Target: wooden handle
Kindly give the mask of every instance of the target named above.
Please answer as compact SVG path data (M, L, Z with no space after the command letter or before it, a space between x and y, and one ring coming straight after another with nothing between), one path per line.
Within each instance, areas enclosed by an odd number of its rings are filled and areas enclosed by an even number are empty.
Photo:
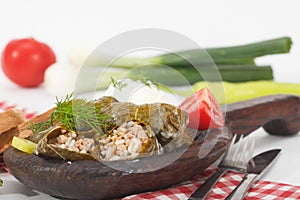
M257 129L261 127L270 134L286 136L295 134L300 131L300 97L293 95L274 95L270 96L267 96L232 104L227 105L222 107L223 112L225 116L225 123L229 130L234 134L243 134L247 135Z

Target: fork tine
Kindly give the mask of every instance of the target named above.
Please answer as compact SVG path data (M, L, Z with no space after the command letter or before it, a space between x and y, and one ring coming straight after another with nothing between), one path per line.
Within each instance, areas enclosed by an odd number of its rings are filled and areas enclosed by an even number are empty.
M240 158L237 160L241 162L236 165L239 167L243 167L247 166L249 160L252 156L252 154L249 150L249 145L251 146L252 141L249 135L243 142L245 143L243 147L242 153L240 153Z
M241 140L244 138L240 137L242 138L239 141L239 148L236 149L240 151L241 152L237 152L237 156L234 160L234 166L239 167L241 167L245 166L244 163L244 161L247 156L247 151L248 141L247 139Z
M239 154L240 156L240 151L243 139L243 137L245 136L241 135L238 141L238 142L235 143L233 149L233 153L231 159L231 163L232 161L234 166L238 160Z
M233 148L236 140L237 135L235 133L234 135L229 146L227 151L224 157L226 157L230 155L232 155Z
M250 136L244 137L244 135L240 135L240 136L237 142L236 141L237 136L236 133L233 137L231 142L225 155L224 154L224 159L222 159L222 165L226 166L230 166L241 169L245 170L247 167L248 163L251 158L253 154L255 143L253 142L255 142L254 138Z
M225 165L234 165L234 160L236 160L236 158L238 150L239 143L237 141L236 143L237 134L234 134L234 135L229 146L227 151L222 160L222 164ZM241 136L238 141L240 141L240 139L244 136Z
M240 157L241 158L237 158L237 162L241 162L236 164L237 167L247 167L249 161L252 157L254 149L255 144L255 140L254 137L250 136L249 136L243 140L241 144L244 143L243 149L242 150L240 154L239 153Z

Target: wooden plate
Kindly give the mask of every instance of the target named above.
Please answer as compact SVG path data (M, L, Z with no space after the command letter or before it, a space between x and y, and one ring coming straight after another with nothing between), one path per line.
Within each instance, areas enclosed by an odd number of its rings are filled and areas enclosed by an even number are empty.
M286 95L275 95L228 105L222 108L224 112L227 128L202 131L190 130L190 132L195 139L195 144L184 151L182 155L176 160L170 164L162 168L152 171L141 173L132 173L129 171L123 171L117 170L119 165L124 165L124 161L118 161L110 162L110 167L105 163L94 161L77 161L70 164L62 160L31 155L21 152L11 147L4 154L4 160L11 173L22 183L34 189L60 198L77 199L105 199L120 198L132 194L166 188L192 178L201 173L209 166L217 160L224 152L231 138L231 133L243 134L247 135L258 128L262 127L271 134L282 135L290 135L298 133L300 129L300 100L298 96ZM178 152L172 152L161 156L141 158L134 162L127 162L128 168L131 165L137 165L151 167L169 162L169 158L177 155Z

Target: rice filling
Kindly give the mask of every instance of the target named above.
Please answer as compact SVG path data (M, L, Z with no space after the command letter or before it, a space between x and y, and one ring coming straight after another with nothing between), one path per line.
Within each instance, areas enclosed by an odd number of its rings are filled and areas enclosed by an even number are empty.
M95 139L82 137L78 137L78 134L74 132L68 131L65 129L60 129L61 133L56 139L55 143L51 144L54 145L56 147L64 149L68 149L68 150L77 152L78 153L87 153L91 154L93 151L95 147L94 142L95 144L94 140Z
M130 121L123 124L117 128L112 131L109 135L107 135L99 141L101 158L103 160L111 161L116 160L133 159L137 157L144 152L144 151L150 143L152 139L147 132L146 127L134 121Z

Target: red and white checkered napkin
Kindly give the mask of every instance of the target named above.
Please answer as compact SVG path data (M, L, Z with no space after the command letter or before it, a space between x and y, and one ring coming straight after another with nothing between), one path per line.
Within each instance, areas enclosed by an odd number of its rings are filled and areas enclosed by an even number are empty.
M190 197L190 195L216 170L212 169L208 169L198 177L195 179L181 184L167 189L139 194L132 195L127 197L123 198L123 200L140 200L144 199L159 200L184 200ZM269 200L291 200L300 199L300 186L294 186L286 184L279 183L267 181L259 181L252 186L244 200L262 200L260 199ZM225 198L239 183L242 178L242 176L233 172L231 172L224 175L214 187L207 197L208 200L220 200Z
M127 197L123 198L123 200L140 200L144 199L161 200L183 200L188 198L216 169L209 169L197 177L190 181L185 182L181 184L167 189L132 195ZM245 200L258 200L262 199L267 200L289 200L300 199L300 186L296 186L285 184L267 181L259 181L253 185L246 196ZM224 199L239 183L243 176L232 172L224 175L220 180L215 186L209 194L207 199L212 200ZM4 111L11 108L18 108L16 105L10 105L5 102L0 102L0 111ZM20 109L19 109L25 113L26 119L30 119L37 114L35 112L31 112L25 109Z
M35 116L36 114L35 112L31 112L24 108L18 108L18 106L16 105L11 105L7 103L4 101L0 101L0 112L5 111L9 109L14 108L21 110L25 115L25 118L28 119L29 119Z

